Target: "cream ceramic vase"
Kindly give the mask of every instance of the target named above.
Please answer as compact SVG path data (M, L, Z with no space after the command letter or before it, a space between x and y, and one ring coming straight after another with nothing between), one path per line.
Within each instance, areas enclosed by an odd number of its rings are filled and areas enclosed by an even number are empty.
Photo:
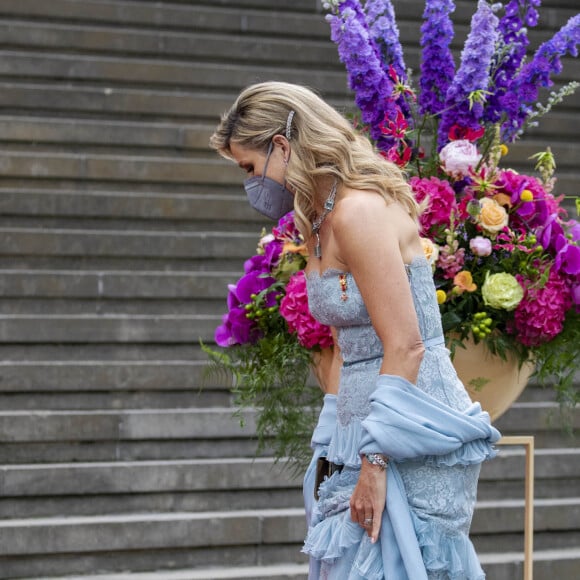
M506 361L497 355L492 355L483 343L476 344L471 340L465 341L466 349L456 347L453 363L458 375L464 384L472 400L480 402L483 409L489 413L492 421L494 421L507 411L523 391L534 369L533 362L526 363L520 368L517 359L510 355Z

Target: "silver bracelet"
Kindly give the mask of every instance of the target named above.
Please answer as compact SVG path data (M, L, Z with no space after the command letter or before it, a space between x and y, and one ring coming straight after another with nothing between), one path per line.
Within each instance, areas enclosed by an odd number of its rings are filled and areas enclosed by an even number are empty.
M375 465L379 466L382 470L386 470L388 463L388 459L383 455L379 453L371 453L365 455L366 459L371 465Z

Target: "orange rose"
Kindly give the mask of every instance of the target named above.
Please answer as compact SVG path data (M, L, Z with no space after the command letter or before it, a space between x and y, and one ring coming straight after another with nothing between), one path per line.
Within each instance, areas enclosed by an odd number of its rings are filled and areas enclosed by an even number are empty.
M457 274L456 274L453 281L455 286L454 290L458 293L462 293L463 291L472 292L477 289L477 285L473 281L471 273L467 271L461 271Z
M477 218L479 223L483 229L492 234L495 234L507 226L509 217L504 207L491 198L484 198L480 200L480 212Z
M502 206L507 207L508 209L512 207L511 198L507 195L503 193L500 193L495 195L494 194L493 198L496 202Z

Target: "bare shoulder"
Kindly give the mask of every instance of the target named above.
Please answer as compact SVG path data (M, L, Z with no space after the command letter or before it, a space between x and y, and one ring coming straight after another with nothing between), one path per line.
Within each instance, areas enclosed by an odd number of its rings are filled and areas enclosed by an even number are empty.
M360 230L361 226L366 229L375 227L400 226L411 218L398 203L385 200L382 196L374 192L355 190L346 190L334 209L333 224L333 230L340 234L355 230Z

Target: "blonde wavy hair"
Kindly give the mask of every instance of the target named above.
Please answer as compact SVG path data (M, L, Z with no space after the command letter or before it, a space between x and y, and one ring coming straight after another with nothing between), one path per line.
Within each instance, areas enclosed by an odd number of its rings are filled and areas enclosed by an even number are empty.
M295 193L295 223L306 240L311 236L312 222L316 215L314 203L315 199L322 204L328 191L320 191L320 184L335 179L341 184L349 188L376 192L388 202L399 202L413 219L418 219L419 207L402 172L397 166L378 155L369 140L355 131L353 127L344 117L312 91L303 86L281 82L265 82L250 86L243 90L229 111L225 113L210 140L210 146L227 158L232 159L230 144L234 143L245 148L266 152L273 137L278 134L285 135L289 113L295 110L290 129L290 140L291 152L285 180Z

